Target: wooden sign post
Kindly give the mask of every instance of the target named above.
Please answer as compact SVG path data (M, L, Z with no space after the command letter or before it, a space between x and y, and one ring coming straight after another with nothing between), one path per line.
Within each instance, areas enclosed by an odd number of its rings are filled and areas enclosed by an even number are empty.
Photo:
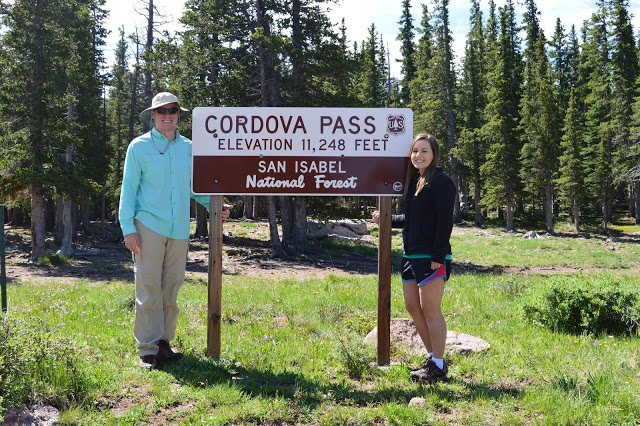
M381 197L379 199L379 227L378 268L378 310L377 333L377 362L380 366L389 364L390 360L390 329L391 307L391 273L392 269L391 258L391 197Z
M210 200L209 245L209 262L208 285L208 308L207 356L216 360L220 360L221 346L221 313L222 306L221 302L222 280L222 221L220 215L223 205L223 196L219 195L211 195Z

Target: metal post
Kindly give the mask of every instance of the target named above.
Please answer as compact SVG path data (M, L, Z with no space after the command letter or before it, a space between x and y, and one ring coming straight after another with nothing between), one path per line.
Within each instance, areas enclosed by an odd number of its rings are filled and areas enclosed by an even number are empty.
M1 290L2 310L3 314L7 312L7 299L6 280L5 257L5 247L4 224L4 205L0 204L0 223L2 232L0 234L0 280Z

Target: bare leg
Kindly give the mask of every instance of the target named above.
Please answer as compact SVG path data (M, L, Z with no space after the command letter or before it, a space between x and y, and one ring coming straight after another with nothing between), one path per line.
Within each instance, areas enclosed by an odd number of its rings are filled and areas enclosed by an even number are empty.
M403 282L403 290L405 305L414 322L416 329L428 352L432 353L432 341L430 335L430 330L421 305L420 294L419 288L415 280L411 281Z
M417 288L419 288L421 306L423 315L426 322L430 340L435 358L443 358L445 350L447 331L446 323L442 314L441 307L441 303L444 292L445 281L443 277Z

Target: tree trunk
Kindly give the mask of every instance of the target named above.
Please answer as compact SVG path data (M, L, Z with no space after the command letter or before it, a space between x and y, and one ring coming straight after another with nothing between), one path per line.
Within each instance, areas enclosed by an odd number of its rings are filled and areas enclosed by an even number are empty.
M268 218L270 230L270 239L272 244L273 256L276 257L284 257L285 253L280 240L278 231L276 209L276 198L273 196L267 196L266 198L267 202Z
M482 211L480 201L481 203L481 180L479 164L474 164L474 210L475 214L474 223L477 226L482 226L483 222ZM477 159L473 161L477 163Z
M105 239L106 235L106 195L103 193L101 197L101 229L102 239Z
M515 229L513 215L513 211L512 202L508 202L506 208L506 225L507 231L513 232Z
M243 196L243 218L252 220L255 218L254 205L255 197L253 196Z
M578 197L574 196L573 204L574 220L574 229L576 233L580 232L580 221L579 210Z
M41 183L34 183L31 188L31 236L32 240L31 249L31 260L35 262L46 255L45 238L45 200L42 194L43 190Z
M640 180L634 183L634 188L635 210L635 215L636 225L640 224Z
M293 243L298 253L303 253L308 250L307 233L307 225L306 202L305 198L301 196L296 196L293 207L294 222Z
M53 244L59 247L63 245L64 233L64 224L63 220L64 214L64 197L57 197L55 204L54 213L55 216L53 232Z
M73 236L72 215L72 211L73 205L72 200L68 197L63 197L62 200L62 242L58 253L60 253L67 257L71 257L73 255L74 251L72 243Z
M553 199L552 186L549 182L545 187L545 215L547 232L551 235L555 234L554 230L553 217Z
M88 198L83 198L80 203L80 221L82 228L82 230L85 236L90 236L91 234L90 226L91 222L91 200Z
M292 254L294 249L292 236L294 227L293 206L292 197L286 196L278 196L278 202L279 206L282 230L282 244L284 249L287 254Z
M203 238L208 236L208 230L207 228L208 220L206 207L205 207L199 203L196 203L196 223L195 238Z

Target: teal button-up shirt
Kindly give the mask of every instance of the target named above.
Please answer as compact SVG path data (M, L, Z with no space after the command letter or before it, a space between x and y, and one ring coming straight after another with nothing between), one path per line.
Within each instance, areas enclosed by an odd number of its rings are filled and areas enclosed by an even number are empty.
M153 128L151 132L145 134L133 140L128 146L125 162L119 209L119 220L124 235L137 232L133 220L138 220L147 228L168 238L177 239L185 239L189 237L190 229L190 197L195 199L209 209L209 196L204 195L198 196L191 192L192 144L190 140L182 136L176 130L176 139L170 143L166 137Z

